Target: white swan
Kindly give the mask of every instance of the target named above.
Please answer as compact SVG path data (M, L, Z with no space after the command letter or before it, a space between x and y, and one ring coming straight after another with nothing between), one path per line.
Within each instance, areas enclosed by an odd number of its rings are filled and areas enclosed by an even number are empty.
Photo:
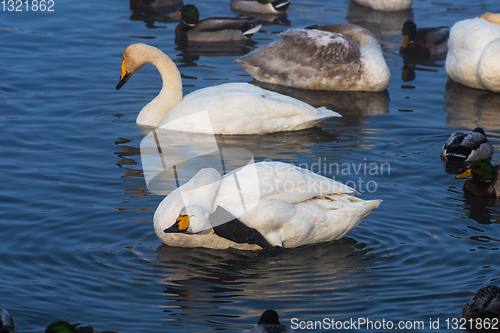
M286 0L231 0L230 6L232 10L236 11L240 11L252 13L267 14L280 14L285 13L287 9L290 5L292 1Z
M154 215L154 229L156 234L164 244L182 247L203 247L219 249L234 248L250 250L263 248L269 250L278 247L294 247L340 239L348 232L355 228L372 210L379 206L380 200L365 201L348 194L356 192L351 188L333 180L287 163L275 162L252 163L221 178L219 172L212 168L202 169L188 182L170 193L159 205Z
M177 131L222 134L260 134L284 131L300 130L311 127L330 117L340 117L340 115L323 107L317 108L296 99L260 88L247 83L229 83L197 90L182 98L182 83L180 73L172 60L161 51L154 47L140 43L128 46L123 54L121 79L115 89L119 90L139 68L148 63L153 64L160 72L163 82L163 86L159 94L141 110L137 118L137 124L142 125L154 126ZM210 122L200 121L199 117L192 115L207 110Z
M384 91L390 84L391 76L380 45L376 39L368 30L353 24L344 23L320 26L316 25L310 26L305 29L290 29L280 34L282 39L259 48L233 62L238 64L258 81L302 89L323 90L362 91Z
M369 7L376 10L387 11L397 11L406 10L410 8L413 0L353 0L361 5Z
M500 93L500 14L485 13L479 17L460 21L454 24L450 31L450 36L448 44L448 51L445 64L446 72L450 79L472 88L487 90Z

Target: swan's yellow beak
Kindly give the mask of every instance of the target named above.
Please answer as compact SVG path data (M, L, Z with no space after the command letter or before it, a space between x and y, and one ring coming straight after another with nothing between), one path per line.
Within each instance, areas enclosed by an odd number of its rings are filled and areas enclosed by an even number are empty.
M401 46L404 48L406 48L408 44L409 40L409 36L408 35L404 35L403 38L403 40Z
M182 18L182 15L180 10L179 12L175 14L170 16L172 18Z
M472 176L471 169L469 169L464 172L465 173L460 174L455 177L456 179L460 179L467 178Z
M164 230L165 233L179 233L186 232L189 226L190 222L189 216L185 215L179 215L174 224L170 227Z
M126 70L125 59L123 59L121 68L122 72L120 78L120 80L116 87L116 90L119 90L128 80L131 76L132 74Z

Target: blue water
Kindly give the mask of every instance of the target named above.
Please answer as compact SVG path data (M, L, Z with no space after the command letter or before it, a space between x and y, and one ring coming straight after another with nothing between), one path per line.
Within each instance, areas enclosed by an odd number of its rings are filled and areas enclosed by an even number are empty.
M497 149L500 145L499 94L470 89L448 81L442 59L416 64L404 64L398 52L402 22L411 17L421 26L451 25L456 21L499 9L497 0L414 1L411 12L382 13L365 10L346 1L294 0L286 20L267 24L253 38L255 43L228 49L181 49L174 44L173 33L177 22L166 15L146 19L130 10L128 1L55 1L52 12L0 12L0 123L1 127L0 150L1 179L0 194L0 305L8 308L22 332L40 332L54 320L85 321L97 328L128 332L246 332L255 324L264 309L275 308L284 322L331 319L342 320L365 318L374 321L423 321L426 325L417 331L431 332L429 321L440 320L440 329L446 329L446 319L459 318L464 304L482 285L499 284L500 202L463 196L462 181L445 172L438 151L451 132L482 126ZM256 160L271 159L306 165L353 165L361 171L333 175L325 169L320 173L357 185L363 199L383 199L381 206L341 241L287 250L279 255L231 250L183 249L163 246L152 230L153 213L163 197L149 192L143 178L139 146L145 134L134 124L137 113L161 88L161 79L154 66L145 66L119 91L114 90L119 78L122 52L130 43L143 42L159 47L176 62L183 77L184 93L224 82L250 82L253 78L231 61L251 49L278 39L278 33L288 28L350 21L370 29L380 40L392 75L392 83L384 93L306 93L294 90L286 92L317 106L324 105L340 112L344 118L324 122L319 128L293 133L282 133L246 138L218 137L219 145L234 145L250 150ZM229 0L197 1L202 17L236 15L229 9ZM370 163L391 165L370 174Z

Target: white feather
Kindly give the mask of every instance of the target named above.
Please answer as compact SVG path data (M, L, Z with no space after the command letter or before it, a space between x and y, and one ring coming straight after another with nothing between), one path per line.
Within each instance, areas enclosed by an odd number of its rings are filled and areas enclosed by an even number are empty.
M203 169L194 176L192 180L175 190L160 203L154 215L154 227L156 235L167 245L190 247L260 249L255 245L235 243L214 234L207 220L202 222L204 231L195 234L165 233L164 230L172 226L182 209L187 205L200 204L211 214L218 205L225 208L246 225L259 231L272 246L296 247L308 244L325 242L342 238L346 233L353 229L380 204L380 200L365 201L349 195L355 191L351 188L333 180L289 164L278 162L259 162L239 170L235 173L226 175L220 181L217 188L208 186L197 188L194 184L207 177L213 177L214 169ZM198 198L214 198L210 203L193 200L193 195L183 196L183 192L194 190ZM236 177L239 185L238 189L234 186Z

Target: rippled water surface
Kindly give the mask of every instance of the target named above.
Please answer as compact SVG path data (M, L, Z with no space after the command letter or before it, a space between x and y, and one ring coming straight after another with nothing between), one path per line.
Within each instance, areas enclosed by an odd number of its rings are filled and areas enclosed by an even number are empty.
M0 304L10 310L22 332L41 332L51 322L59 319L92 323L96 328L129 332L179 332L248 331L266 308L275 308L288 326L293 320L353 319L423 321L426 326L418 331L430 332L429 320L440 320L440 329L446 329L445 320L459 317L464 303L482 286L500 283L499 251L500 231L499 201L471 198L463 195L462 181L445 172L438 151L452 131L483 127L497 149L500 144L500 95L472 89L448 81L442 59L406 65L398 52L402 22L411 17L421 26L448 25L499 8L496 0L474 1L414 0L411 12L378 13L345 1L294 0L285 19L270 21L253 37L254 43L218 48L193 47L181 49L174 44L173 34L177 21L165 15L143 15L131 12L128 1L55 1L52 12L0 12L0 122L1 126L0 151L1 174L0 201ZM392 83L384 93L310 93L273 87L317 106L324 105L341 113L343 118L323 122L320 127L298 132L246 137L219 137L218 144L249 149L257 160L270 159L305 165L331 177L333 172L323 166L339 165L356 167L333 176L356 187L362 199L383 199L382 205L341 241L287 250L279 254L231 250L182 249L164 246L153 232L152 216L163 196L149 192L144 181L139 148L145 134L134 124L138 111L159 92L162 82L154 66L145 66L119 91L114 90L119 78L122 52L130 43L145 42L161 49L176 62L183 77L184 93L225 82L249 82L253 79L232 61L248 51L278 39L278 33L292 27L344 22L356 23L371 30L379 38L392 75ZM229 7L229 0L196 1L202 16L234 16Z

